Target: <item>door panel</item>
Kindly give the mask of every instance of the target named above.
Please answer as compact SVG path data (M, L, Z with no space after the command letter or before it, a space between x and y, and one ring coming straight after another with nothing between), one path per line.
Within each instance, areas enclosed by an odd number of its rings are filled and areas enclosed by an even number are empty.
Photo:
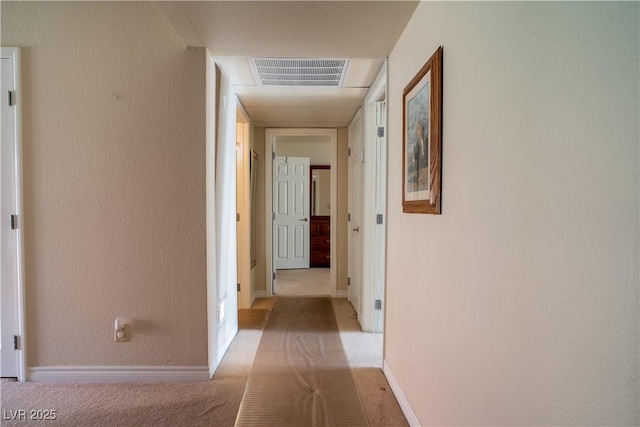
M274 231L274 264L276 269L286 269L309 268L310 264L309 219L309 178L309 158L285 157L277 156L274 160L274 199L273 204L275 208Z
M284 215L288 215L287 207L288 209L288 182L278 182L276 186L275 195L277 202L275 209L276 214Z
M297 259L303 258L305 254L304 253L304 245L305 241L304 236L304 226L293 226L294 233L293 240L293 246L294 250L293 257Z
M287 259L288 257L287 247L288 237L287 235L288 227L284 226L276 226L277 255L277 259Z
M308 196L307 192L305 187L304 189L305 181L303 180L301 181L295 181L293 184L294 189L293 190L293 215L305 215L305 196Z

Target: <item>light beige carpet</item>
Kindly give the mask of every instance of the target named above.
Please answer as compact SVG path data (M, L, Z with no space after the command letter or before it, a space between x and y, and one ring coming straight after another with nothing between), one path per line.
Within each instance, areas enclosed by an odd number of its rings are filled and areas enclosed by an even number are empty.
M326 296L330 295L330 268L310 268L308 269L276 270L276 278L275 291L277 295L284 296Z
M263 329L267 322L270 310L267 309L252 308L248 309L238 309L238 323L239 329Z
M233 426L240 406L246 383L262 333L260 329L241 329L223 359L212 381L203 383L131 384L76 384L20 383L4 381L0 384L0 417L5 410L56 410L56 420L32 422L1 420L2 426L72 426L95 427L174 426ZM406 426L407 422L380 368L382 361L382 338L380 334L362 334L350 303L343 299L332 299L343 347L368 421L370 426ZM275 302L275 298L256 300L253 308L269 310Z

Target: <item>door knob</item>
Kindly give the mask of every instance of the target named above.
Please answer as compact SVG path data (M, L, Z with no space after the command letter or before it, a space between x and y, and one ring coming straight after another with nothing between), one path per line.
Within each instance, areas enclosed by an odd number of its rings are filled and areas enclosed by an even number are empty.
M359 232L359 226L355 228L353 228L353 231L358 232Z
M303 221L307 222L308 220L308 218L302 218L304 219L300 219L299 221Z

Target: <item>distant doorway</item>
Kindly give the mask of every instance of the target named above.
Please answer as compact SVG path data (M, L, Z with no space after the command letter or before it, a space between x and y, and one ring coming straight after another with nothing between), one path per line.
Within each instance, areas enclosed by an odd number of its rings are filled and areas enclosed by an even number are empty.
M303 149L316 143L324 146L328 156L320 165L329 167L330 181L329 187L330 195L328 203L317 198L315 203L323 203L330 210L337 206L337 181L336 177L337 157L337 129L267 129L265 137L265 158L271 158L272 162L266 162L266 175L265 196L267 219L266 248L266 270L267 296L281 294L282 290L278 286L278 280L282 270L289 268L301 268L297 266L287 267L278 262L279 252L283 250L283 237L292 237L281 228L278 216L281 206L277 206L283 201L284 187L276 176L277 169L282 167L283 157L291 159L309 157L309 164L319 164L311 155L304 154ZM336 222L335 215L328 215L329 219L327 227L328 252L324 256L328 256L329 283L327 291L322 294L335 297L337 293L337 273L335 256L336 228ZM304 191L301 187L298 192L307 195L305 206L307 215L294 218L297 223L305 224L310 233L305 245L301 247L311 253L313 231L310 226L316 223L312 221L313 195L313 184L310 173ZM288 146L288 151L281 151L284 146ZM311 261L303 267L311 267ZM305 231L303 227L298 227L301 231ZM285 291L290 288L285 285ZM282 277L285 282L288 278ZM322 185L316 182L316 186Z

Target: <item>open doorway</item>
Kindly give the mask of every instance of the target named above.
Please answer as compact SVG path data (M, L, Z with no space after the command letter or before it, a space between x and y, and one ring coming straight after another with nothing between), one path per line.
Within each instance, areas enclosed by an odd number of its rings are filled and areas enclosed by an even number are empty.
M296 296L309 296L330 295L331 267L331 164L331 149L328 138L311 138L305 143L282 141L276 143L276 158L274 162L273 197L276 216L273 223L274 251L274 266L276 270L276 291L277 295ZM294 175L283 178L277 169L283 169ZM286 215L287 203L282 203L282 198L287 200L292 215ZM299 198L301 202L299 208L294 201ZM301 174L295 174L297 168ZM288 242L283 240L288 237Z
M251 271L255 264L255 254L252 243L255 233L252 229L255 225L255 219L252 214L255 203L252 199L254 195L255 180L251 174L252 158L254 153L251 148L251 128L250 119L239 103L236 112L236 216L237 242L237 257L238 309L251 308Z
M343 296L338 291L337 268L337 129L266 129L265 158L271 158L273 162L266 162L266 173L267 231L266 247L267 259L267 295L314 295ZM312 170L316 173L315 186Z

